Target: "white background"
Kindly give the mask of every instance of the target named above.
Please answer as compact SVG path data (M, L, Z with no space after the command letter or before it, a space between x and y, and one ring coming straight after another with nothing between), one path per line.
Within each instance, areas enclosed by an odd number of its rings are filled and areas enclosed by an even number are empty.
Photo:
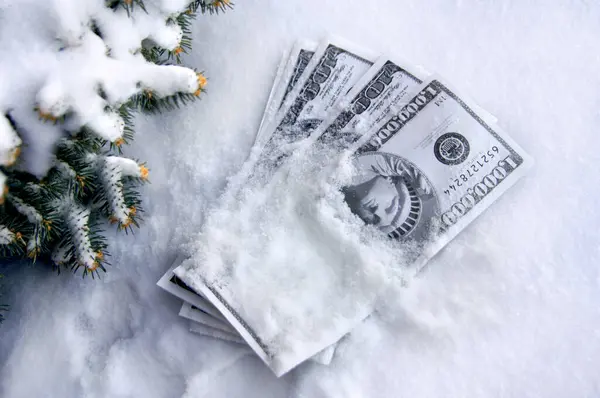
M223 15L200 17L194 26L194 54L185 61L209 76L208 92L200 103L166 115L138 118L138 138L127 153L149 162L152 184L145 189L146 223L134 236L111 237L112 266L102 281L82 280L66 272L57 277L38 266L15 265L6 273L12 309L0 330L0 397L235 397L334 396L397 397L591 397L600 395L600 211L598 206L600 97L600 4L590 0L423 1L239 0L234 10ZM384 322L370 321L343 342L330 368L309 364L277 380L262 363L237 346L189 334L186 321L176 316L179 303L154 285L174 257L177 241L202 224L204 210L217 198L226 178L239 169L253 140L281 53L300 37L315 39L332 33L376 50L396 55L439 73L497 117L501 126L537 160L533 170L434 259L427 270L406 295L406 311ZM0 1L10 15L22 15L21 29L42 31L43 15L28 1ZM0 41L19 40L19 31L12 37L0 37Z

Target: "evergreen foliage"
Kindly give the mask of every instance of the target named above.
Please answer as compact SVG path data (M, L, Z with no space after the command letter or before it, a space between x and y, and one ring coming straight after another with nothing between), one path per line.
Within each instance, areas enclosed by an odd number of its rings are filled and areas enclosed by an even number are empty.
M25 257L32 261L49 260L57 269L66 268L93 277L106 270L109 254L103 232L107 222L126 232L141 225L143 210L138 186L148 181L148 169L144 163L123 156L123 149L135 136L133 121L135 112L154 113L171 110L195 101L204 90L206 79L202 73L196 73L197 87L160 96L154 89L138 84L138 91L124 103L110 103L102 87L98 87L98 95L106 101L105 113L122 124L118 138L111 140L89 125L80 126L74 131L66 126L77 116L69 110L62 112L50 110L41 106L32 105L32 112L37 111L40 119L61 127L65 133L54 147L54 162L46 175L41 179L23 169L20 155L22 128L9 111L0 112L0 138L11 143L0 151L0 255L4 260ZM181 39L178 46L170 49L161 47L147 38L141 42L139 52L146 61L160 66L175 65L181 62L181 54L191 52L191 23L199 13L218 13L232 7L229 0L194 0L181 14L167 17L166 26L177 25L181 30ZM148 13L144 0L107 0L104 5L117 12L125 11L130 18L136 13ZM100 38L104 38L102 28L93 21L89 21L89 29ZM0 305L0 322L7 307ZM70 48L66 42L61 50Z

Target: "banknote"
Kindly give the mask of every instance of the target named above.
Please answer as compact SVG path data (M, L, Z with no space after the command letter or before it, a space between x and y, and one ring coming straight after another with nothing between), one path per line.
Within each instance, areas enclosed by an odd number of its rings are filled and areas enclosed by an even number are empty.
M228 324L225 317L207 300L189 287L173 273L173 269L181 263L185 257L183 255L179 255L165 274L159 281L157 285L177 297L184 301L180 310L179 315L191 321L194 325L189 329L193 332L215 338L243 344L247 344L235 329ZM325 365L329 365L333 358L335 351L335 345L331 345L313 356L310 360Z
M237 335L233 335L204 325L191 320L190 321L189 330L193 333L197 334L243 345L247 344L242 338ZM335 352L334 347L329 347L310 358L313 362L324 365L329 365L333 359Z
M519 179L532 164L531 158L498 126L490 123L477 111L478 107L468 102L438 76L422 84L408 102L397 107L376 123L352 136L355 146L350 148L358 171L351 184L343 188L344 198L352 212L366 224L375 228L390 237L411 244L415 267L417 271L438 251L452 239ZM321 137L331 141L341 140L346 148L348 135L331 131L328 137L327 129Z
M218 325L215 325L215 319L194 306L184 302L179 313L179 315L193 322L202 325L201 330L205 333L200 333L219 339L234 341L246 345L247 344L234 328L233 328L228 325L223 329L223 324L217 321ZM336 345L332 345L314 355L308 360L324 365L329 365L334 357Z
M293 58L291 59L291 63L293 66L290 78L289 78L287 83L284 87L284 92L282 97L279 101L279 110L285 101L294 88L309 64L317 47L317 43L303 41L298 43L297 43L292 53Z
M179 315L203 326L196 328L195 332L216 338L231 340L233 335L236 338L233 341L245 343L236 330L226 323L226 319L209 301L186 285L184 282L173 273L173 269L181 263L185 257L180 254L170 268L156 284L163 289L184 301L179 313ZM326 365L330 363L334 355L336 347L335 345L331 345L311 358L314 362ZM228 334L222 338L224 332Z
M188 302L184 302L180 310L179 315L191 321L198 326L192 326L190 330L196 333L201 334L215 338L238 343L247 344L233 327L225 323L225 319L219 312L219 317L215 317L211 314L193 305ZM312 357L311 360L324 365L329 365L333 358L335 351L335 344L326 348ZM190 288L186 286L185 291L193 293L198 299L209 304L212 309L213 307L205 299L193 292ZM171 279L175 278L179 279L173 275ZM175 264L180 264L176 260ZM183 297L189 298L188 295ZM177 286L181 286L179 283Z
M236 335L221 331L221 330L209 327L203 324L190 320L189 330L194 333L201 335L239 344L244 345L246 344L244 340L240 337Z
M192 305L189 305L189 308L184 309L180 308L178 315L191 321L202 325L209 329L213 329L220 332L226 332L231 335L237 336L238 339L243 340L236 331L229 328L225 331L222 327L214 327L213 324L216 320L220 322L223 321L218 320L200 309ZM218 336L214 336L212 337L219 338Z
M293 89L298 80L305 70L317 47L317 43L309 40L298 40L289 52L283 55L278 66L275 79L267 101L267 105L260 123L256 139L256 144L260 146L261 138L261 132L265 130L264 126L269 124L274 116L283 104L285 99ZM200 295L196 293L191 289L172 272L175 267L181 263L184 259L180 254L157 283L157 285L175 296L220 319L224 319L220 313L213 307Z
M179 315L195 323L200 324L204 327L201 329L205 332L211 332L210 336L219 339L230 340L247 345L240 335L238 334L236 330L229 326L225 330L221 324L215 326L215 319L198 308L188 303L184 303L181 308ZM324 365L329 365L334 357L336 347L335 343L314 355L308 360ZM227 333L224 337L222 333Z
M362 107L362 112L355 111L355 115L363 119L367 117L375 123L383 117L392 107L396 105L418 86L427 74L424 70L409 65L405 62L392 62L382 58L369 68L365 74L359 78L357 83L347 94L344 98L356 98L360 100L351 101L355 109L358 101ZM343 128L352 126L357 120L347 119L343 126L332 111L329 115L322 115L325 122L321 126L317 126L317 131L323 131L328 124L332 124L338 127L347 134L350 130ZM251 337L249 343L258 347ZM332 345L331 350L332 355L336 345ZM229 313L231 309L225 307L225 311ZM232 314L235 319L240 318ZM307 130L306 134L311 134ZM375 113L379 116L374 117ZM364 101L368 99L369 103Z
M316 139L320 144L331 145L335 144L339 150L347 148L360 139L364 133L387 117L393 109L406 103L415 90L429 74L426 70L397 59L392 60L388 57L381 57L344 98L340 104L340 109L330 113L327 118L311 135L304 145L312 145Z
M353 124L354 116L345 114L364 106L364 100L354 101L362 89L357 88L347 100L347 107L332 118L333 123L350 119L328 131L329 126L315 131L320 144L328 144L351 155L358 171L351 182L342 189L344 199L352 212L365 223L365 228L375 228L384 236L404 242L409 246L414 268L418 270L437 252L489 206L524 174L532 162L529 156L501 129L478 112L478 108L436 77L429 78L411 93L409 88L400 100L394 102L389 89L390 97L380 102L386 110L382 113L372 112L365 122ZM366 312L356 311L356 316L337 323L335 328L319 330L319 339L295 341L291 347L271 346L272 337L265 339L253 322L254 316L244 317L251 308L240 309L227 298L229 293L221 289L220 284L207 284L199 267L189 260L173 272L200 292L220 310L239 333L276 374L281 375L307 358L312 353L292 348L299 344L305 344L315 351L337 340L347 333L367 316ZM397 64L377 63L384 74L372 74L368 82L377 84L383 94L385 90L380 83L394 81L415 84L415 79L398 75ZM307 324L317 325L318 320L306 319ZM277 302L278 298L269 292L269 299ZM231 282L220 281L231 289ZM329 309L333 311L331 302L327 302Z
M180 253L173 262L171 266L167 271L160 279L157 283L158 286L178 298L202 310L202 311L218 320L225 321L225 319L221 313L207 300L188 286L178 277L172 272L186 257Z
M267 139L264 147L247 166L248 175L257 174L266 169L268 175L270 170L274 170L281 162L281 152L288 145L308 137L323 121L337 103L371 67L378 57L376 53L358 48L351 44L340 41L325 40L321 42L294 86L288 93L282 106L270 125L266 129Z
M287 59L284 65L280 65L267 105L257 135L256 144L260 146L264 145L265 141L268 136L266 126L270 125L273 119L300 78L308 65L317 47L317 43L307 40L298 40L291 50Z
M221 321L211 316L200 309L184 301L179 312L179 316L183 317L216 329L233 334L237 334L234 328L229 325L226 321Z

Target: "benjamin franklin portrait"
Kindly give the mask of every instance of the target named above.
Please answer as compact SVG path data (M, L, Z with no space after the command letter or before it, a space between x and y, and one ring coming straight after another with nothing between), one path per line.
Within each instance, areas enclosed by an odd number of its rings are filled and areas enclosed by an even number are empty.
M358 172L351 184L343 189L345 200L353 213L367 224L375 226L390 237L397 239L412 238L418 240L424 239L430 234L432 218L439 212L439 206L431 184L423 173L412 163L396 155L383 152L367 152L356 157Z

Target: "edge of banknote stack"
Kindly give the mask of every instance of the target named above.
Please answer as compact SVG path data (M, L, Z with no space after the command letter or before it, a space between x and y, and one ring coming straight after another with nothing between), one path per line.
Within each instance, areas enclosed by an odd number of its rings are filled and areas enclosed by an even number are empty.
M460 93L438 76L393 57L375 54L339 39L328 38L318 44L307 40L298 41L280 62L251 154L240 172L231 179L223 200L236 200L236 192L246 184L250 176L261 175L266 182L291 154L316 145L334 145L337 149L351 153L361 173L352 184L343 189L346 201L353 213L365 223L375 227L391 239L410 242L418 248L410 261L415 272L477 217L521 177L532 164L532 160L497 124L497 119ZM249 346L279 377L308 359L326 365L333 359L337 342L370 314L368 306L334 330L323 330L315 341L301 341L305 349L301 351L279 346L275 350L244 315L247 309L229 299L227 291L206 279L192 255L179 256L157 285L184 301L179 315L190 320L191 332ZM365 205L366 198L373 201L371 187L379 184L378 206Z

